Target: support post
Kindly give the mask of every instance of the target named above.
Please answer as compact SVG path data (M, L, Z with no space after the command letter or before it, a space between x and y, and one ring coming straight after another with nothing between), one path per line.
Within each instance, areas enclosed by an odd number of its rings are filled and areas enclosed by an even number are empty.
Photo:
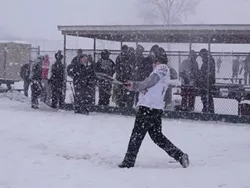
M94 50L94 55L93 53L94 57L94 62L96 62L96 38L94 38L94 42L93 46Z
M40 46L38 46L37 51L37 56L39 56L41 51Z
M94 64L96 63L96 38L94 38L93 49L94 47L94 53L93 55L94 57L93 56ZM94 105L97 104L97 100L98 100L96 96L96 88L97 88L95 85L94 93L94 97L93 102L94 100ZM98 86L98 94L99 96L99 91L100 89Z
M178 55L178 78L179 82L181 79L180 74L181 60L181 53L179 50Z
M206 112L209 113L209 106L210 106L209 104L210 100L209 102L209 97L211 92L210 89L211 91L210 82L210 69L211 55L210 56L211 52L211 37L209 34L208 39L208 63L207 76L208 74L207 79L207 107Z
M66 95L67 81L67 72L66 57L66 49L67 51L66 47L67 41L66 43L67 38L65 33L64 35L64 42L63 53L64 59L63 57L64 71L64 81L63 96L64 100L63 100L65 103Z
M192 42L190 38L189 47L189 51L193 50L192 49Z
M4 60L3 73L3 78L5 79L7 69L6 71L6 69L8 61L7 59L8 53L7 55L8 51L7 47L8 47L6 43L4 46Z
M66 42L67 38L65 33L64 36L64 45L63 50L64 60L63 61L65 69L66 67L66 49L67 51L66 47L67 42L66 44ZM65 74L66 76L66 72L65 70Z

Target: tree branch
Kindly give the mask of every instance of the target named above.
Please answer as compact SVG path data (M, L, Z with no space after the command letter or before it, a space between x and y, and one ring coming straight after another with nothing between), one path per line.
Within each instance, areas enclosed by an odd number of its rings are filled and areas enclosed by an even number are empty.
M186 17L190 14L195 11L195 8L198 4L200 0L141 0L143 5L147 5L147 8L144 14L144 18L149 17L146 15L150 15L162 21L163 24L167 24L167 25L179 22L181 22L182 18Z

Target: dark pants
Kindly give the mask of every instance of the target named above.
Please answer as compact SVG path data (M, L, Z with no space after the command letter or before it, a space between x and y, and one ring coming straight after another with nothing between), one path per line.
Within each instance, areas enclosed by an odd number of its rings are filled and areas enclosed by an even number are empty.
M182 88L181 91L182 100L181 102L181 106L183 110L192 111L195 109L195 99L196 91L194 89L190 88Z
M24 80L24 87L23 85L24 89L24 94L27 98L28 97L28 93L30 82L29 80Z
M52 103L51 107L54 108L60 107L58 108L62 109L64 104L63 89L63 83L59 83L55 82L54 84L52 81L51 85L52 97Z
M91 95L89 90L87 86L77 85L74 87L75 93L75 113L80 113L85 114L89 112L88 106L91 105Z
M135 106L136 106L139 100L139 94L141 93L137 92L135 94Z
M162 149L170 156L174 158L175 160L179 161L181 156L183 155L183 152L179 149L169 140L163 135L162 130L162 121L161 117L163 112L162 110L152 109L146 108L148 107L144 107L140 106L136 116L134 127L129 142L128 147L124 160L125 161L131 164L134 164L141 145L144 138L148 131L149 135L154 142L156 144Z
M98 105L103 106L109 106L111 94L112 85L111 84L104 81L102 81L100 82L99 93L99 98Z
M38 100L39 96L40 96L42 91L42 87L41 82L37 81L33 82L31 84L31 104L33 108L38 108L38 102L39 104Z
M204 113L215 113L214 106L214 102L213 97L211 92L209 92L209 95L206 90L201 90L201 100L203 104L203 108L202 111Z

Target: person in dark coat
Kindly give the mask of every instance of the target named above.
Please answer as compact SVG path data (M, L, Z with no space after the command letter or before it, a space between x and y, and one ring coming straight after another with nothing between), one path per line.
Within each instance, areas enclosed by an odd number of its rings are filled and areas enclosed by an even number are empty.
M116 60L116 79L121 82L125 83L126 81L131 80L132 76L132 66L130 60L129 49L127 45L123 45L121 49L121 53L118 56ZM122 86L120 84L117 89L117 97L116 101L118 106L121 107L128 107L128 102L129 98L127 90Z
M84 56L83 51L82 49L78 49L77 52L77 56L76 56L72 59L71 64L78 63L79 61L79 59L83 54Z
M111 77L113 77L113 76L115 72L115 64L110 58L110 52L106 49L101 52L101 59L97 62L96 67L96 72L105 74ZM112 85L109 81L102 79L100 79L98 80L99 84L98 83L99 91L99 98L98 105L103 106L109 106L111 94Z
M64 66L62 63L63 55L57 53L55 54L56 62L52 65L51 70L51 75L49 81L50 85L51 83L52 99L52 103L51 107L55 109L57 109L58 106L60 110L61 108L62 110L64 103L63 91L64 79L65 70L64 72Z
M143 80L148 77L153 70L153 69L152 65L158 56L159 56L160 52L160 47L157 45L153 45L150 50L149 54L145 59L144 63L144 67L140 73L140 79Z
M128 51L129 61L129 65L127 66L130 66L131 72L130 80L136 80L136 53L134 48L133 47L129 47ZM135 101L135 91L127 91L127 107L129 108L133 108Z
M137 45L136 50L136 65L135 63L136 69L135 67L136 73L136 81L142 81L146 78L145 75L145 64L144 66L145 61L145 57L143 55L144 51L144 47L140 45Z
M30 62L26 64L25 64L21 67L20 76L23 79L24 83L24 94L27 98L28 96L28 91L30 83L30 74L31 64L34 62L30 60Z
M145 57L143 55L144 51L144 47L140 45L137 45L136 50L136 54L135 59L136 57L135 64L135 72L136 70L135 76L135 80L138 81L142 81L146 78L145 76L145 72L147 72L143 69L145 69ZM135 95L136 95L135 98L135 105L136 105L139 99L139 92L136 92Z
M202 59L203 64L201 66L200 70L199 85L201 89L201 98L203 105L203 107L202 112L207 113L214 113L214 102L213 97L211 91L213 89L213 85L215 84L215 61L211 54L206 49L202 49L199 54Z
M195 97L196 92L195 88L197 85L197 81L199 78L199 68L197 60L196 62L197 56L197 55L195 51L191 50L189 54L189 57L181 63L180 70L181 84L183 87L181 90L181 94L182 98L181 105L183 111L193 111L195 107Z
M67 72L69 77L73 78L74 91L75 109L75 113L86 114L90 113L89 112L88 106L90 106L92 102L91 97L91 92L89 88L91 84L89 83L91 82L95 79L95 75L94 70L91 66L88 66L88 60L87 55L83 54L85 55L80 55L78 58L78 62L72 62L67 68Z
M88 59L87 65L87 69L89 73L92 73L92 75L91 75L88 83L89 97L89 105L95 105L95 98L96 86L97 78L95 74L96 65L91 54L87 55L87 61Z
M39 55L36 61L32 63L31 68L30 76L31 86L31 107L35 109L36 109L40 108L38 107L39 103L38 99L42 92L42 83L41 85L42 77L42 63L44 59L44 57Z

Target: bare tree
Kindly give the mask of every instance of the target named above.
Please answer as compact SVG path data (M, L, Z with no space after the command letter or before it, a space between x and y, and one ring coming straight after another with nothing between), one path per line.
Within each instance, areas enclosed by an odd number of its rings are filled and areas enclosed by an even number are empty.
M195 9L199 2L199 0L139 0L141 5L145 6L143 7L141 16L149 23L159 23L167 25L178 23L181 23L183 19L187 18L190 14L195 13Z

